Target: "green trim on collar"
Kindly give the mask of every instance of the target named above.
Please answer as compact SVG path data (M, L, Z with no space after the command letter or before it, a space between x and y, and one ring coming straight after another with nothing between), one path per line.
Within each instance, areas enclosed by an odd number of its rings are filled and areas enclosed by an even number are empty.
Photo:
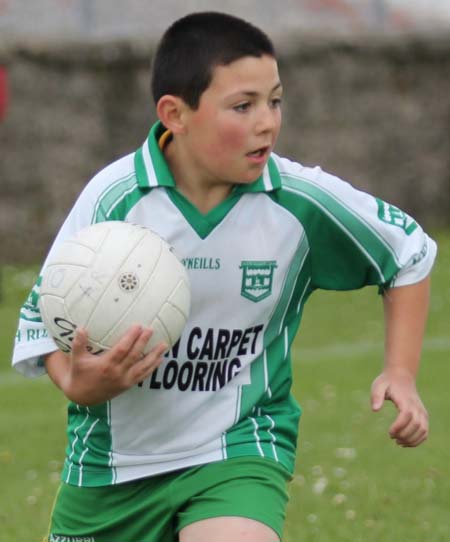
M205 239L212 231L227 215L240 199L240 195L233 193L226 199L206 214L202 214L183 194L175 189L167 189L167 193L173 203L179 210L191 227L201 239Z
M135 152L135 165L137 181L140 188L151 188L159 186L175 187L175 183L174 179L158 143L160 137L164 133L165 129L161 123L157 122L152 127L148 137L142 146Z
M281 177L277 167L273 158L269 157L267 164L264 169L263 173L257 180L250 184L237 184L234 189L234 192L239 194L253 192L251 193L260 192L269 192L281 188Z
M176 184L163 153L159 147L159 139L165 130L164 126L158 121L152 127L148 137L141 148L138 149L135 154L135 166L138 185L141 188L151 188L160 186L171 187L175 187ZM249 192L268 192L281 188L281 178L274 160L270 157L262 175L257 180L250 184L236 184L234 191L235 194L241 194Z

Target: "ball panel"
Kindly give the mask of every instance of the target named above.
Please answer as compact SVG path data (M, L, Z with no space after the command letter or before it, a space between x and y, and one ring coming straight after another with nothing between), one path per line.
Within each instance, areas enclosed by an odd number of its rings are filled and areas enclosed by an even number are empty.
M139 324L147 327L151 325L166 300L167 295L165 290L156 286L153 274L150 279L140 290L138 294L134 295L132 299L133 303L128 306L127 310L117 313L119 320L114 322L113 326L110 325L106 333L98 340L105 344L113 344L134 324ZM93 318L91 327L93 328L92 335L100 329L100 322ZM107 325L102 328L106 329Z
M76 326L74 325L66 311L64 300L62 297L53 296L48 294L40 298L40 309L42 319L49 334L55 341L60 349L65 352L70 352L75 329Z
M178 339L186 323L186 316L176 305L166 302L158 313L158 319L164 326L166 328L169 339L169 346L172 347Z
M152 322L149 323L153 330L153 334L149 341L144 349L144 353L148 353L150 350L162 342L168 344L170 348L172 345L166 328L159 318L155 317Z
M73 239L69 239L62 243L56 250L51 259L51 265L71 265L89 267L96 257L96 252L90 247L79 243Z
M69 264L68 265L58 264L48 266L44 274L40 289L40 296L46 295L58 296L65 298L86 270L84 266Z
M191 301L190 289L187 274L183 268L185 275L180 279L178 283L168 298L168 302L169 302L179 310L183 315L186 321L187 321L189 315L190 307L190 299Z
M65 298L67 311L74 322L78 325L86 327L87 326L92 314L96 309L100 300L104 294L105 288L113 279L113 274L112 270L100 272L101 271L89 269L81 275Z
M100 249L109 233L115 228L117 223L112 221L113 222L103 222L91 225L78 231L72 238L67 241L67 243L73 242L73 243L91 250L96 254Z

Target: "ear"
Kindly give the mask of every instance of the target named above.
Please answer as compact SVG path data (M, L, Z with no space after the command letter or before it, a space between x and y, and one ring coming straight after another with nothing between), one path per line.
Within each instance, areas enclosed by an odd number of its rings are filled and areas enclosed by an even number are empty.
M158 117L162 124L174 134L182 134L185 130L185 125L184 123L187 106L181 98L171 95L164 95L159 100L156 106L156 110Z

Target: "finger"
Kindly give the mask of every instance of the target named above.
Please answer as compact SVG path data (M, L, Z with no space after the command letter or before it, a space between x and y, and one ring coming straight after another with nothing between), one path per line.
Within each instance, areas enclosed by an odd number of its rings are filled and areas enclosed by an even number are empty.
M428 423L428 416L426 412L421 412L419 416L415 418L407 428L398 435L397 440L398 443L405 446L409 446L413 447L418 445L426 439L428 435L429 426Z
M403 429L395 434L395 438L403 442L409 442L415 439L416 435L424 431L424 427L420 420L416 419L416 421L413 417L408 425Z
M405 430L412 419L413 415L411 411L400 411L396 419L389 429L389 433L392 438L397 438L403 430Z
M379 411L382 407L386 398L388 387L388 383L382 380L376 380L372 388L371 395L371 406L373 411Z
M131 376L134 383L140 382L144 380L154 372L161 364L164 360L163 354L167 349L167 344L161 343L154 348L143 358L138 362L133 365L130 370Z
M410 440L409 445L411 447L416 447L423 443L428 437L428 428L418 433L414 438Z
M109 351L109 357L111 362L120 364L124 362L136 342L138 338L142 332L142 327L138 325L133 325Z
M418 432L413 436L407 439L397 439L397 444L403 447L416 447L426 440L428 436L428 431L426 430L421 430Z
M406 437L410 434L418 430L420 426L428 429L428 413L420 400L408 404L408 406L399 403L399 414L390 429L391 435Z
M124 361L125 366L130 366L142 360L145 356L145 349L154 331L150 328L144 328L138 336L135 341L127 355Z
M88 342L88 338L87 331L83 328L77 327L72 343L72 356L77 357L85 354Z
M167 349L167 345L165 343L161 342L147 353L141 361L144 363L150 363L153 361L158 361L160 357L164 354Z

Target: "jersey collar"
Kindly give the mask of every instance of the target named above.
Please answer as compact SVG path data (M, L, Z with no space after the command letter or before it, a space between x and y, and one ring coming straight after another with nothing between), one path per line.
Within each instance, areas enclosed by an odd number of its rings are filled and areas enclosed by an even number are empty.
M143 189L161 186L174 188L176 186L174 179L162 152L159 145L159 140L166 130L162 124L158 121L152 127L148 137L142 146L135 153L134 159L138 186ZM268 192L281 188L281 182L280 175L272 157L270 157L261 176L251 184L237 184L235 188L235 193L258 192Z

